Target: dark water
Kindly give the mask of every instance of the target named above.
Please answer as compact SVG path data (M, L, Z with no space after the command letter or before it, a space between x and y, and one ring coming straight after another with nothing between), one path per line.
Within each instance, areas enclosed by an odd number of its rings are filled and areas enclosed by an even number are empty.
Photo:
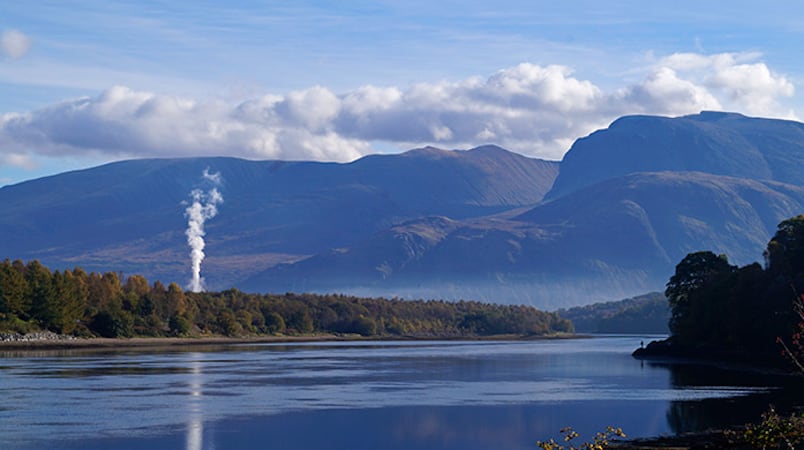
M585 436L612 424L623 428L631 436L647 436L696 430L754 420L771 402L784 410L802 396L794 380L768 375L732 371L709 366L644 364L629 355L646 336L611 336L577 340L510 342L394 342L261 345L247 345L163 352L85 352L0 353L0 446L13 449L228 449L251 448L284 449L535 449L535 440L558 436L559 429L570 424Z

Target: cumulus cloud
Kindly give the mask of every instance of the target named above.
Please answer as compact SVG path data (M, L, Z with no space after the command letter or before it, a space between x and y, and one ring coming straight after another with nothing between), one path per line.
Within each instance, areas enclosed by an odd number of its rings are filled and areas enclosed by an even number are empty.
M30 50L31 44L31 39L26 35L16 30L6 30L0 36L0 49L2 53L13 59L17 59L22 57Z
M779 98L793 97L795 90L793 83L784 76L773 72L765 63L758 61L761 55L756 53L726 53L711 55L704 55L689 53L679 53L664 58L660 61L661 65L684 73L687 79L708 90L712 96L721 97L730 108L756 115L789 115L789 112L780 113Z
M674 69L667 67L659 67L641 83L624 89L620 93L623 104L629 105L633 112L672 115L676 115L703 110L717 110L722 109L722 105L706 88L687 79L680 78Z
M407 88L366 86L344 93L334 93L322 85L281 95L267 95L236 103L185 98L137 91L119 85L96 96L65 101L37 111L0 116L0 152L11 155L41 154L51 156L99 154L121 157L227 155L258 159L349 161L371 152L373 142L389 143L404 148L429 144L452 148L495 143L524 154L559 159L574 140L606 125L623 114L683 115L707 109L739 111L750 115L789 116L780 101L794 94L794 86L787 78L770 70L755 54L674 54L655 61L638 82L606 91L589 80L577 78L569 67L556 65L542 66L525 63L498 71L485 78L475 77L459 81L416 84ZM6 155L0 163L21 165L24 159L14 162Z

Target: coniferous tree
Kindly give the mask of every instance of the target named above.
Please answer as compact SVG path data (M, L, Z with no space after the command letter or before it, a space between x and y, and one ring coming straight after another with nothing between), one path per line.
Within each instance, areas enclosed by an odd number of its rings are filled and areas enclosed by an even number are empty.
M58 312L54 322L55 330L62 333L72 333L83 319L87 305L87 291L83 280L70 271L65 271L56 277L54 273L54 287L58 304L56 308Z
M58 306L54 285L53 274L37 260L33 260L26 265L25 277L28 284L29 295L31 304L30 311L30 317L37 321L43 328L54 328L56 323L60 321Z
M28 287L22 271L19 270L19 266L23 264L21 261L15 261L13 265L7 258L0 266L0 312L7 313L23 319L27 318L30 307L30 298L28 295Z

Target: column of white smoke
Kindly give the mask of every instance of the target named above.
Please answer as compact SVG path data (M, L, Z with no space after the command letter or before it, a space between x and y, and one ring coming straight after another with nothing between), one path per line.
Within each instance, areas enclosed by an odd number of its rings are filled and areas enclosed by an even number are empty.
M217 205L223 202L223 198L216 187L206 192L195 188L190 194L193 200L192 204L186 208L185 214L188 219L188 227L185 233L187 237L187 242L191 249L190 255L191 259L192 278L188 287L192 292L200 292L204 290L204 280L200 274L202 262L205 256L204 251L205 243L204 238L205 234L204 227L205 221L218 215ZM220 183L220 173L209 174L208 169L203 172L204 178L216 184Z

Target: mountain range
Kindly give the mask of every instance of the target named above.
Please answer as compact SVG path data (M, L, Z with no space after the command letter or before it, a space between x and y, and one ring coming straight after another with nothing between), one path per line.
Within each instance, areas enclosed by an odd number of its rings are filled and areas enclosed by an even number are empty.
M423 298L472 299L558 308L632 296L663 287L677 262L690 251L709 250L727 254L733 263L743 264L762 259L762 249L782 219L804 212L804 123L754 118L732 113L707 112L683 117L628 116L618 119L608 127L576 141L560 163L525 157L491 145L464 151L424 148L393 155L371 155L347 164L307 162L251 161L232 158L157 159L123 161L0 188L0 258L38 259L53 268L80 266L88 270L140 273L151 279L184 284L190 279L185 213L191 189L204 186L203 171L221 173L219 215L206 222L206 258L202 270L210 289L238 288L249 291L308 291Z

